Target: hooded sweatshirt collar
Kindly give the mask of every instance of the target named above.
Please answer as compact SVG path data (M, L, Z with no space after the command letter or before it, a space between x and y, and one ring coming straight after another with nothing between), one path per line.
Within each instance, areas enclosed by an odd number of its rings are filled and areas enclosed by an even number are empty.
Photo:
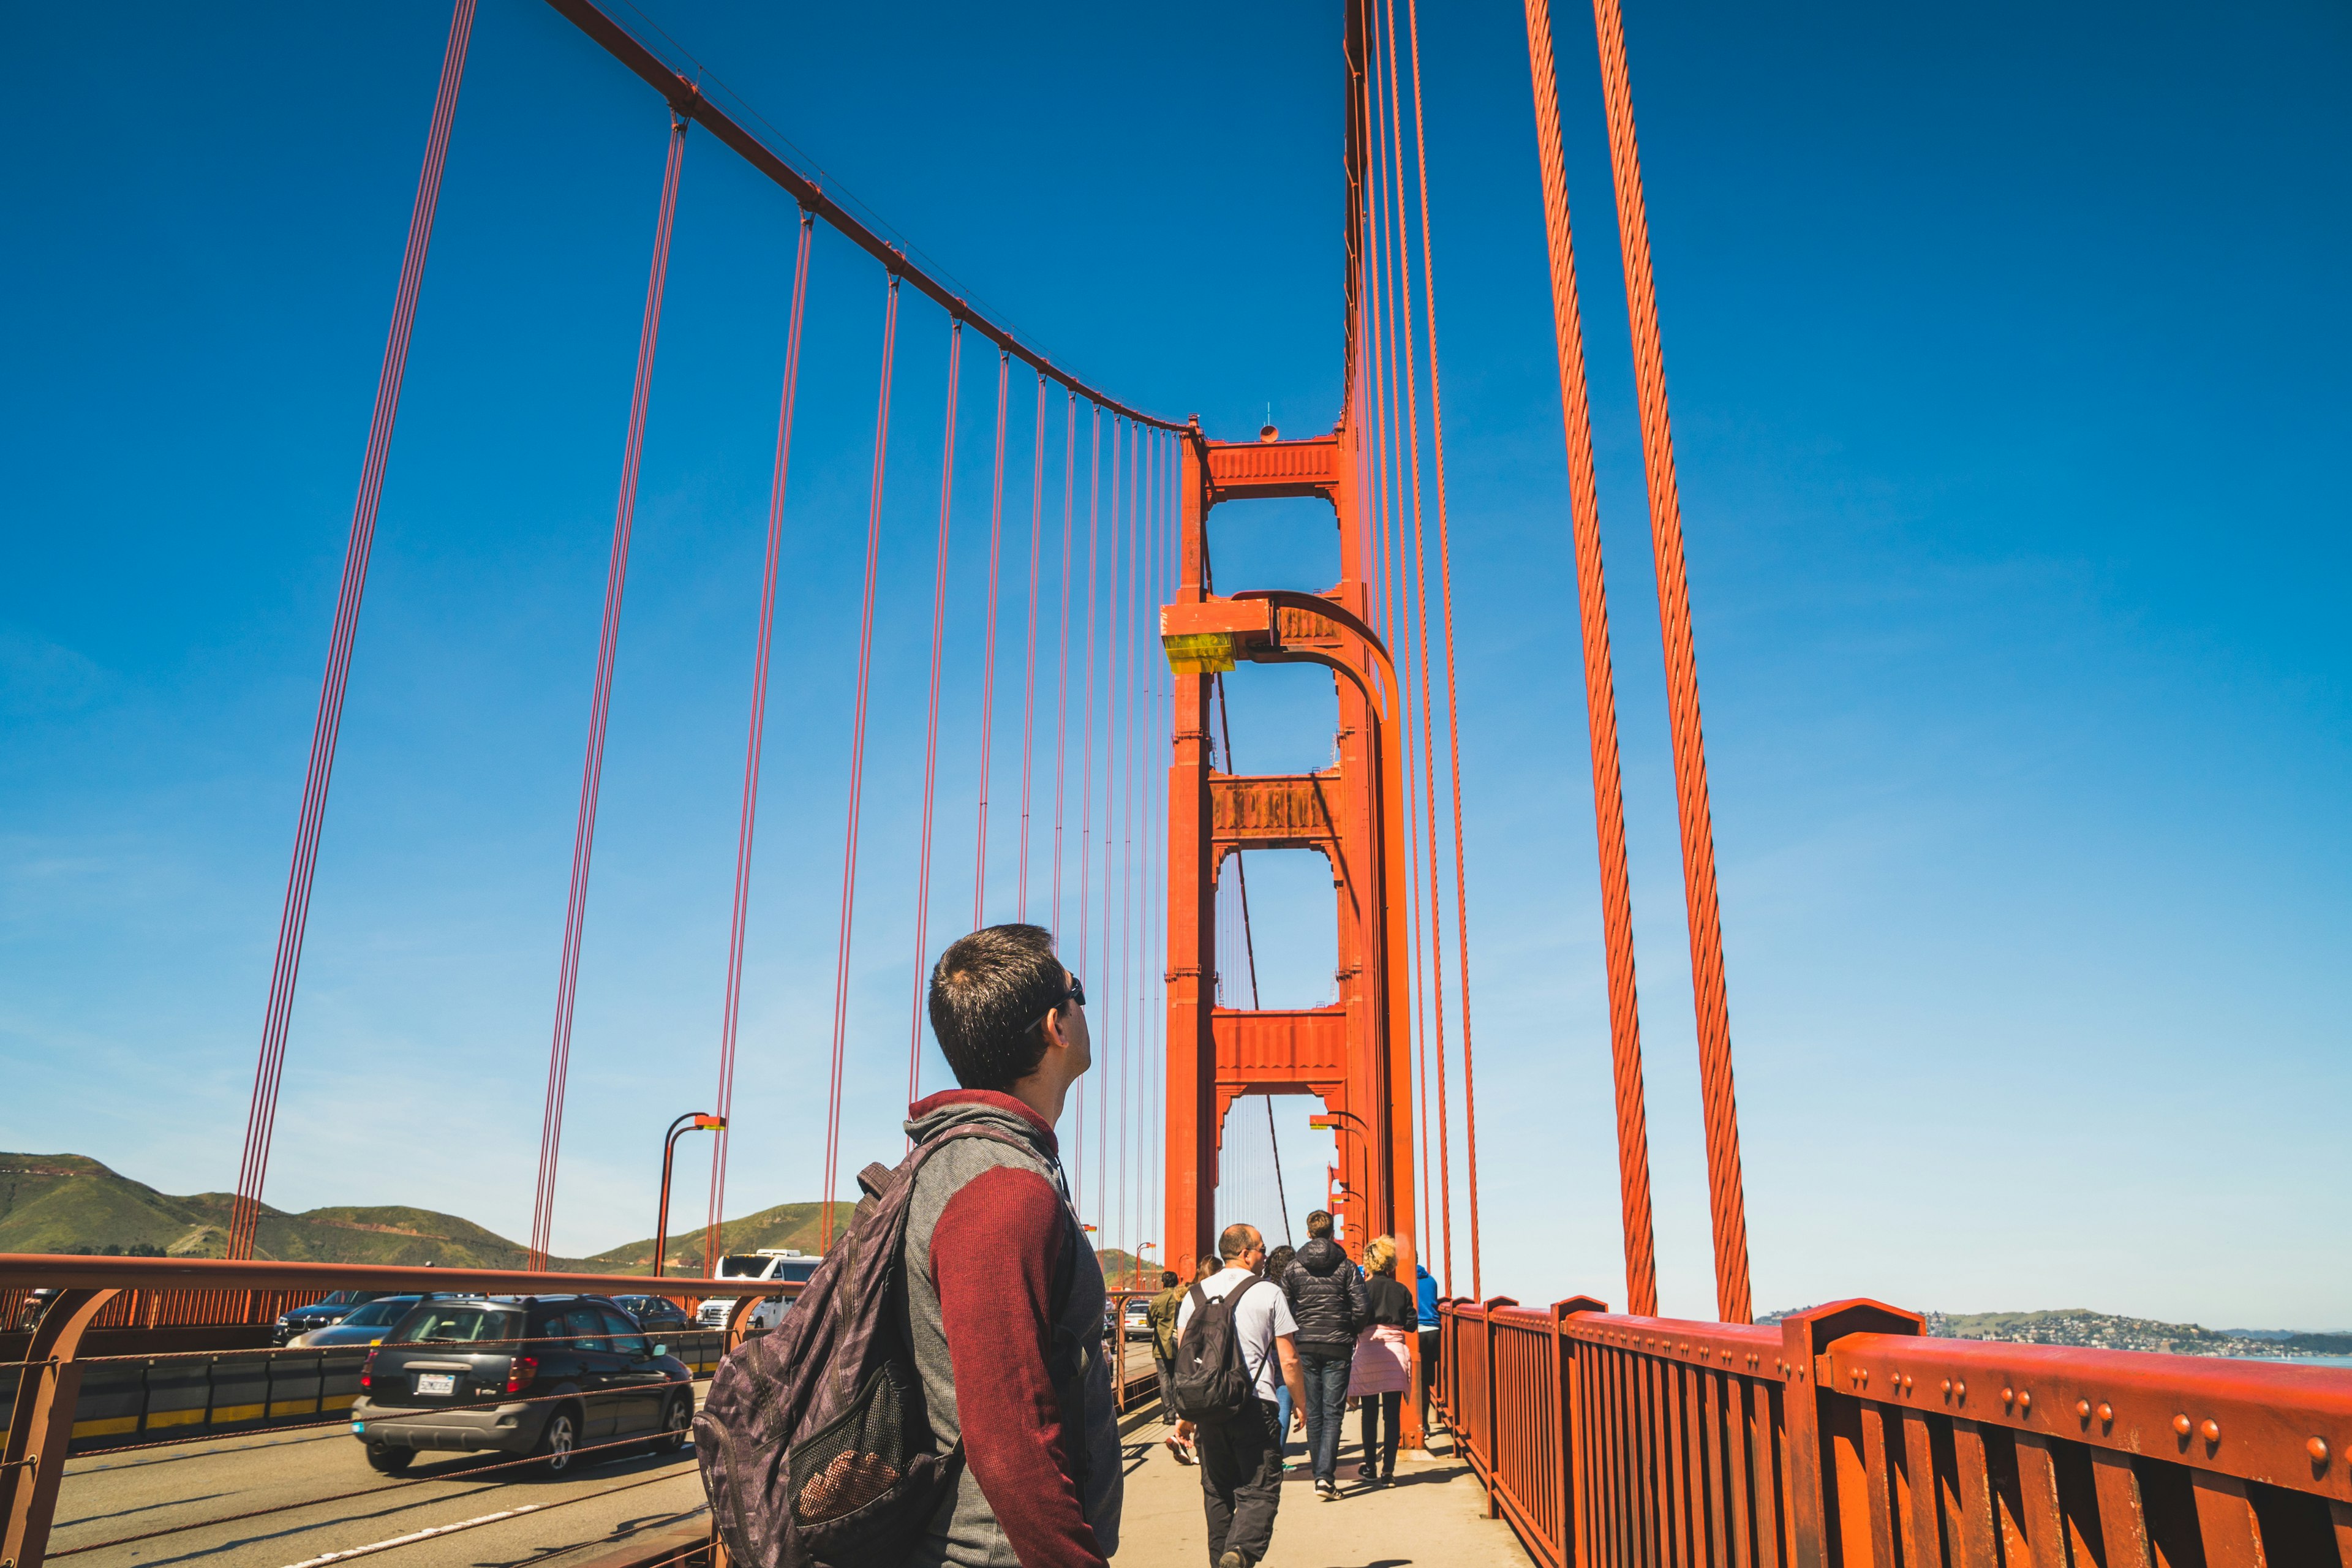
M919 1144L953 1127L973 1121L995 1121L1036 1145L1046 1156L1058 1160L1058 1142L1053 1128L1031 1108L1012 1095L998 1091L956 1089L929 1095L910 1107L905 1127L908 1137Z

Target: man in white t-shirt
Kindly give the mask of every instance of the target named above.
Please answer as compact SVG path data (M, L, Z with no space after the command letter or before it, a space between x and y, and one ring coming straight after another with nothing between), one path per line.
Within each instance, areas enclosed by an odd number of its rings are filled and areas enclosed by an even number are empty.
M1222 1301L1234 1290L1244 1290L1234 1308L1234 1331L1245 1367L1255 1379L1259 1415L1205 1424L1178 1423L1176 1442L1193 1441L1199 1453L1212 1562L1219 1568L1254 1568L1266 1554L1281 1495L1283 1446L1276 1405L1277 1380L1290 1388L1295 1422L1304 1422L1305 1396L1301 1369L1293 1339L1297 1327L1284 1291L1257 1274L1267 1254L1259 1232L1238 1223L1224 1229L1218 1244L1224 1268L1194 1288L1207 1301ZM1188 1291L1175 1321L1180 1341L1192 1312L1194 1291Z

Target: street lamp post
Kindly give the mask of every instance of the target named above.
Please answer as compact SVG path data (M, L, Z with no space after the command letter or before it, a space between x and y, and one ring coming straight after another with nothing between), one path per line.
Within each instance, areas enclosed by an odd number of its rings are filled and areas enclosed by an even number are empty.
M722 1131L727 1125L725 1118L710 1113L687 1113L673 1121L665 1138L660 1186L659 1209L655 1237L652 1273L657 1284L664 1273L667 1222L675 1142L684 1131L695 1130Z

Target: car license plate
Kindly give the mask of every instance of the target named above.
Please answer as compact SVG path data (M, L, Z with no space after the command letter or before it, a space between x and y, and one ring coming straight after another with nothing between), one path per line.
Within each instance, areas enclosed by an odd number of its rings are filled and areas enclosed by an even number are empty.
M418 1373L415 1379L415 1392L421 1395L448 1395L454 1394L455 1373Z

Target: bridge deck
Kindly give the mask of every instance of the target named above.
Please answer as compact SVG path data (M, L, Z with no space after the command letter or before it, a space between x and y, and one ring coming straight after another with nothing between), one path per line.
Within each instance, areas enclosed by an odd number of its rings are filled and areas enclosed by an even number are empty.
M1343 1493L1339 1502L1319 1502L1312 1490L1302 1444L1294 1437L1289 1451L1299 1468L1293 1471L1275 1528L1267 1568L1528 1568L1530 1560L1507 1523L1488 1517L1484 1489L1453 1452L1449 1436L1440 1432L1427 1458L1400 1458L1397 1485L1384 1489L1369 1488L1352 1479L1360 1457L1354 1441L1355 1415L1350 1411L1340 1466ZM1118 1568L1199 1568L1208 1558L1199 1470L1176 1464L1163 1444L1166 1427L1152 1420L1129 1431L1127 1441L1129 1473Z

